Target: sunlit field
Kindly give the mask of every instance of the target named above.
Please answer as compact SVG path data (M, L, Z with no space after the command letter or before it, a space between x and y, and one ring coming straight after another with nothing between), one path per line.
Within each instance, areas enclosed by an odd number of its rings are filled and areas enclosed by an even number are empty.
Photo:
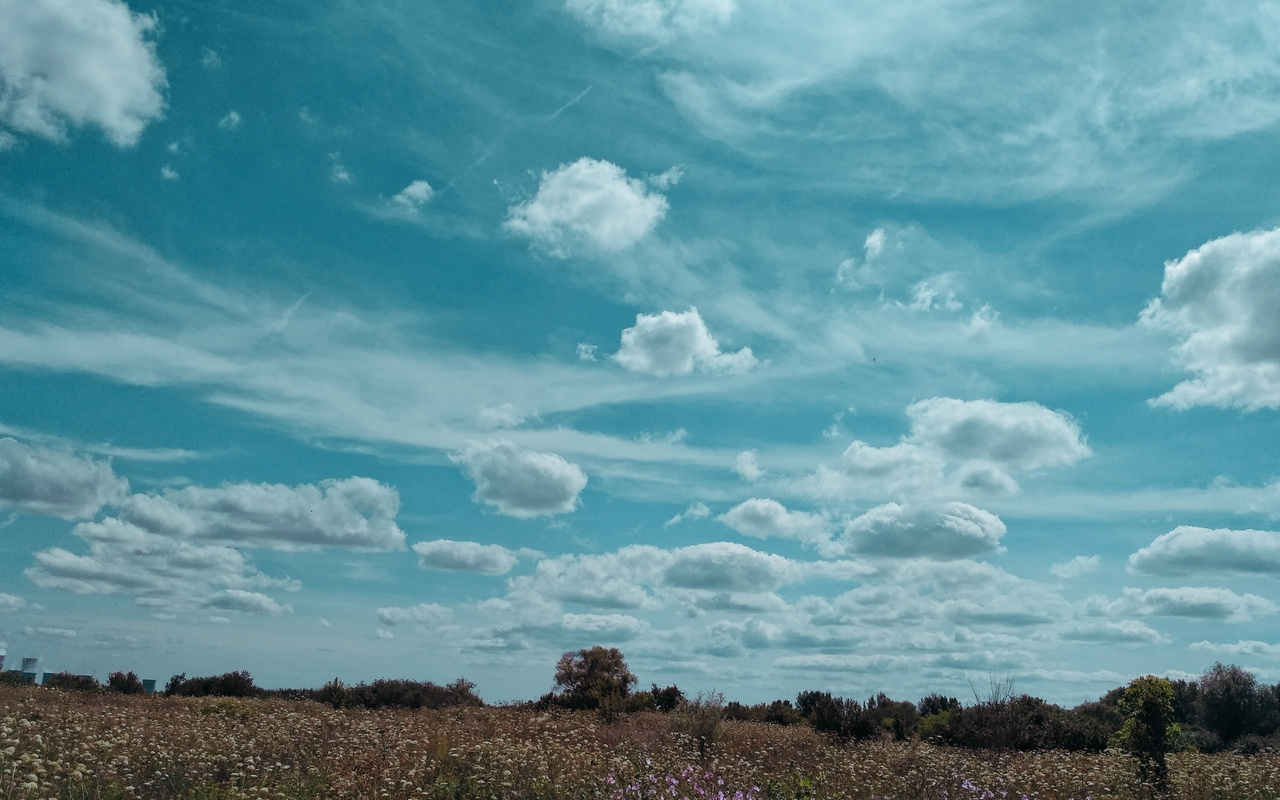
M316 702L80 694L27 687L0 687L0 798L498 798L846 798L1139 798L1150 793L1136 781L1134 761L1125 754L995 753L906 742L833 743L807 727L727 721L708 728L681 714L641 713L602 720L599 714L476 708L431 711L334 709ZM1169 757L1174 798L1280 798L1280 755L1180 754Z

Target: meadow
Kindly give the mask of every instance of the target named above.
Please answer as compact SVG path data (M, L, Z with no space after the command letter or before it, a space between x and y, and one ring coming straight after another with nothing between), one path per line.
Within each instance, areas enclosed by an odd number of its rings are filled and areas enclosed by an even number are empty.
M888 739L840 743L806 726L697 718L695 714L642 712L602 717L598 712L469 707L434 710L335 708L315 701L218 697L196 698L71 692L41 687L0 686L0 800L107 798L168 800L172 798L480 798L655 800L666 798L762 800L812 798L923 798L934 800L1072 799L1141 798L1151 794L1138 780L1133 757L1115 750L1098 753L983 751ZM1257 754L1181 752L1169 755L1171 798L1191 800L1280 797L1280 753L1265 751Z

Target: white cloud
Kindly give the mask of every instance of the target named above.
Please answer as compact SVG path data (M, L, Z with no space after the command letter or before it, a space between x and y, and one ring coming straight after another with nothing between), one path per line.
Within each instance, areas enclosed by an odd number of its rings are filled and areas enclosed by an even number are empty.
M217 127L223 130L234 130L238 128L242 121L242 116L234 109L229 111L226 115L219 120Z
M382 628L375 628L375 636L380 639L387 640L391 640L395 638L393 633Z
M207 607L225 610L266 615L279 615L293 612L292 606L287 604L281 604L265 594L239 589L224 589L207 599L204 604Z
M593 362L597 360L597 349L596 345L585 343L578 343L576 347L576 353L578 360L586 362Z
M893 503L881 505L848 522L841 538L836 544L846 552L894 558L927 558L941 560L959 559L981 554L1001 551L999 543L1006 531L1004 523L995 515L963 502L951 502L940 508L912 508Z
M987 462L1009 470L1024 471L1072 464L1091 454L1077 423L1068 416L1032 402L1009 403L986 400L964 401L951 398L934 398L914 403L906 410L912 421L910 438L912 442L935 449L955 460Z
M1052 575L1061 579L1070 580L1095 572L1100 568L1101 560L1098 555L1092 556L1078 556L1067 561L1053 564L1049 570Z
M1122 620L1072 627L1062 634L1063 639L1070 641L1103 644L1121 644L1144 645L1166 644L1171 641L1170 637L1157 631L1139 620Z
M647 588L660 582L662 569L671 560L668 552L651 546L631 545L613 553L597 555L566 555L538 561L533 575L508 579L508 597L516 598L522 607L543 607L547 601L571 602L594 607L619 609L638 608L655 605Z
M1272 656L1280 654L1280 644L1272 644L1255 640L1241 640L1234 644L1210 642L1206 640L1190 644L1189 649L1200 652L1211 652L1222 653L1232 656L1252 656L1261 655Z
M391 626L414 623L429 628L435 628L448 622L452 619L452 613L449 609L434 603L420 603L410 607L385 607L376 609L376 615L382 623Z
M671 551L669 564L663 572L663 581L666 585L680 588L719 591L755 593L772 591L784 585L802 580L804 576L803 570L798 563L777 555L760 552L740 544L727 542L714 542L679 548Z
M78 594L127 594L152 604L197 606L225 588L250 590L263 587L297 588L296 581L271 579L254 568L246 556L233 547L193 543L169 534L159 535L114 518L77 524L71 533L89 543L88 555L78 555L61 548L52 548L35 553L35 564L23 573L39 587L60 589Z
M91 517L103 506L120 502L127 495L128 483L114 474L110 464L50 449L30 447L10 438L0 438L0 508L9 508L20 513L72 519Z
M663 195L649 190L641 180L628 178L623 168L609 162L585 157L570 164L564 164L552 172L543 172L537 194L532 200L510 208L504 227L511 232L527 237L539 248L557 257L565 257L581 246L603 253L612 253L631 247L651 231L666 214L668 203Z
M354 477L292 487L276 484L232 484L217 488L191 486L157 495L134 495L120 505L120 518L150 532L194 540L287 550L339 547L363 551L403 551L405 535L394 522L399 509L399 496L395 489L368 478Z
M72 629L58 628L41 626L37 627L27 626L24 630L24 634L28 636L39 636L70 639L77 638L77 632Z
M180 177L180 173L169 164L162 165L160 172L162 179L169 181L177 181Z
M496 406L489 406L481 408L477 415L477 422L483 427L489 429L514 428L522 424L530 415L523 412L511 403L503 403Z
M424 205L432 199L435 193L433 189L427 181L419 179L413 181L398 193L391 198L390 203L395 207L406 212L415 213Z
M781 537L811 540L822 538L826 532L826 519L819 514L787 510L781 503L771 499L752 498L736 506L717 518L742 535L761 538Z
M201 63L206 69L216 69L221 67L222 63L220 57L217 52L207 47L202 50Z
M447 540L414 543L412 548L419 557L419 567L479 573L487 575L500 575L510 571L520 560L515 552L496 544L485 545L474 542Z
M502 514L519 518L530 518L571 512L577 507L579 494L586 486L587 478L579 467L554 454L537 452L523 448L508 440L497 439L484 441L472 441L461 451L449 456L453 461L461 465L476 486L474 500L494 506Z
M861 496L889 493L915 497L935 496L944 492L1014 493L1020 489L1012 474L1072 464L1091 454L1077 422L1067 415L1031 402L1012 403L937 397L913 403L905 410L911 421L910 432L893 446L877 447L856 439L843 453L840 474L823 467L815 476L815 487L824 494L853 492Z
M748 482L754 482L763 477L765 473L758 464L756 450L749 450L738 453L732 471Z
M1213 587L1178 587L1143 590L1134 588L1125 588L1121 597L1114 600L1098 597L1091 597L1087 604L1094 613L1128 616L1163 616L1235 622L1249 622L1261 617L1275 614L1279 609L1271 601L1253 594L1239 594L1228 589Z
M712 513L707 505L699 501L694 501L685 511L675 515L664 523L664 527L669 527L680 523L687 519L703 519L708 517Z
M696 308L681 313L664 311L656 315L637 314L635 326L624 330L621 335L621 347L613 358L628 370L661 376L690 374L696 368L713 372L744 372L757 364L750 347L745 347L735 353L722 353L718 341L711 335Z
M734 12L736 0L565 0L565 10L607 37L632 38L664 42L676 37L700 33L727 23Z
M352 176L345 166L340 152L331 152L328 156L330 163L329 178L331 182L341 184L351 183Z
M97 125L112 143L122 148L135 144L147 124L163 114L166 77L149 36L158 23L154 16L135 14L120 0L42 0L38 2L0 2L0 30L4 30L4 47L0 49L0 124L14 131L56 140L64 140L68 126Z
M209 624L220 625L229 625L231 622L231 618L219 615L207 615L206 620Z
M1129 556L1129 572L1171 576L1223 573L1280 575L1280 533L1256 530L1209 529L1190 526L1179 526L1168 533L1160 535L1148 545Z
M1173 349L1177 360L1197 377L1179 384L1152 402L1180 409L1201 405L1249 409L1280 408L1280 315L1275 314L1280 305L1280 228L1265 231L1234 234L1208 242L1179 260L1166 263L1161 296L1151 301L1141 316L1144 322L1174 331L1182 341Z
M17 595L5 593L0 593L0 612L10 612L18 610L26 606L25 600L21 597Z

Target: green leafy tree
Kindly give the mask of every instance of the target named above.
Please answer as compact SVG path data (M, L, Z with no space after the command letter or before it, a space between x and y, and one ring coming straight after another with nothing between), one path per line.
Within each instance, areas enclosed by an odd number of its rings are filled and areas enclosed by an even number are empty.
M1225 745L1229 745L1242 736L1256 732L1263 715L1263 699L1253 675L1240 667L1234 665L1226 666L1217 662L1198 682L1201 720L1205 728L1217 734Z
M1111 743L1132 753L1139 761L1140 777L1159 791L1167 787L1168 779L1166 753L1174 747L1181 734L1181 728L1174 720L1174 688L1169 680L1150 675L1132 680L1118 701L1119 710L1125 715L1125 722Z
M565 653L558 661L555 676L556 688L561 691L567 706L579 708L618 708L638 679L629 671L622 653L616 648L596 647Z

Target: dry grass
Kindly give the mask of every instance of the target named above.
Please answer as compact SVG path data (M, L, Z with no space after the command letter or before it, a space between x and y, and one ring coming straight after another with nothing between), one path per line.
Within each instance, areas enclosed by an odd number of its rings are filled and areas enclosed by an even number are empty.
M0 800L47 798L312 798L606 798L622 800L675 797L753 800L811 798L928 798L932 800L1138 798L1146 794L1134 779L1134 764L1122 754L984 753L918 744L882 742L839 746L803 727L782 728L752 723L723 723L702 746L692 732L707 732L674 715L639 714L604 723L591 714L538 713L508 709L465 709L443 712L336 710L308 702L86 695L23 687L0 687ZM1175 799L1280 798L1280 757L1187 754L1170 757Z

